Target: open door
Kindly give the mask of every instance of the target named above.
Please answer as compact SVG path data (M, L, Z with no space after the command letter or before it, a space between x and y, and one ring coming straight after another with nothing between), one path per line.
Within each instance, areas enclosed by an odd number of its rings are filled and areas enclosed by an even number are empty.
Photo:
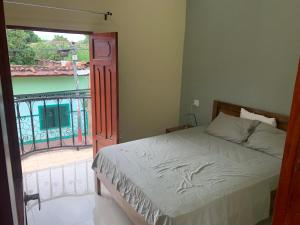
M118 52L117 33L106 33L102 34L92 34L90 38L90 84L92 100L92 121L93 143L93 148L94 156L102 147L110 145L117 144L119 140L118 121Z
M277 192L275 208L272 225L296 225L300 224L300 60L299 62L298 73L296 81L293 100L287 136L284 155L281 172L278 190Z
M4 15L3 0L0 0L0 84L0 124L1 122L0 131L0 200L1 204L0 209L0 223L7 225L24 225L24 211L23 192L22 177L21 162L18 142L18 138L14 108L13 94L9 62L7 42L6 35Z

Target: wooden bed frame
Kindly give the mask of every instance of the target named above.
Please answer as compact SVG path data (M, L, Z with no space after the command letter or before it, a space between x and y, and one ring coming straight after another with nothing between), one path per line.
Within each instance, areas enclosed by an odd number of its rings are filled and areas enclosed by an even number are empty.
M216 118L220 112L222 112L226 114L239 117L240 115L241 108L243 108L250 112L262 115L271 118L276 118L277 126L279 129L287 131L288 124L289 120L289 117L284 115L265 111L263 110L247 107L219 101L214 101L213 108L212 120Z
M286 131L288 126L289 117L284 115L269 112L257 109L233 104L220 101L214 101L213 106L213 110L212 119L216 118L220 112L226 113L226 114L239 117L241 108L243 108L251 112L255 113L269 117L276 118L277 122L278 128ZM132 222L136 225L148 225L148 224L141 215L136 212L123 198L122 196L106 177L100 173L101 174L96 174L96 187L98 195L101 195L101 182L111 194L114 199L127 215ZM271 192L271 199L270 216L273 210L273 205L275 197L276 191Z

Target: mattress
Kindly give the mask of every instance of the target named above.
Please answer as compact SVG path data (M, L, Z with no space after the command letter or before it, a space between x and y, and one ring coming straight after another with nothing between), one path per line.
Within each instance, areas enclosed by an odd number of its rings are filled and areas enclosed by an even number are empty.
M210 135L205 133L205 127L196 127L181 131L107 147L102 150L97 154L93 164L93 168L97 174L101 173L111 182L124 198L145 220L150 225L253 225L269 216L270 198L270 192L276 188L280 170L281 160L271 156Z

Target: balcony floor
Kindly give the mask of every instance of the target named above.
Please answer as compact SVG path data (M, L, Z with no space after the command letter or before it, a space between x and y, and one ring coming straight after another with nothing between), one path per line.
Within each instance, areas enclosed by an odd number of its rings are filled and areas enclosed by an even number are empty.
M95 194L94 174L91 168L92 160L92 149L80 150L82 151L64 150L37 154L22 160L24 183L24 192L31 194L39 192L42 202L40 212L38 209L38 205L36 201L29 202L27 206L28 225L120 225L132 225L128 218L114 201L107 190L103 187L101 197ZM271 224L270 220L258 224L261 225L267 225Z
M112 225L133 225L127 217L110 196L109 192L104 187L102 190L103 194L101 197L95 194L94 174L91 168L92 160L92 149L88 149L79 151L67 150L56 151L45 153L41 153L34 155L22 160L24 183L24 191L30 194L39 192L42 201L41 206L41 211L38 210L38 205L36 201L29 202L27 206L28 225Z
M82 149L78 151L77 150L69 149L52 150L47 152L39 153L29 156L23 159L22 160L22 169L23 173L26 173L43 169L48 169L46 168L61 166L78 161L86 160L88 159L92 159L93 155L93 151L91 147L86 149Z

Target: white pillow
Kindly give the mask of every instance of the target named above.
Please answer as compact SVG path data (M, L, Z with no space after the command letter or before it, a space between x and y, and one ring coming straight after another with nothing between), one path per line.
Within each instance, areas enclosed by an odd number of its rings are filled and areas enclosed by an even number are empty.
M252 113L248 111L243 108L242 108L240 113L240 117L246 119L252 120L256 120L270 125L274 127L277 127L276 119L274 118L269 118L258 114Z

